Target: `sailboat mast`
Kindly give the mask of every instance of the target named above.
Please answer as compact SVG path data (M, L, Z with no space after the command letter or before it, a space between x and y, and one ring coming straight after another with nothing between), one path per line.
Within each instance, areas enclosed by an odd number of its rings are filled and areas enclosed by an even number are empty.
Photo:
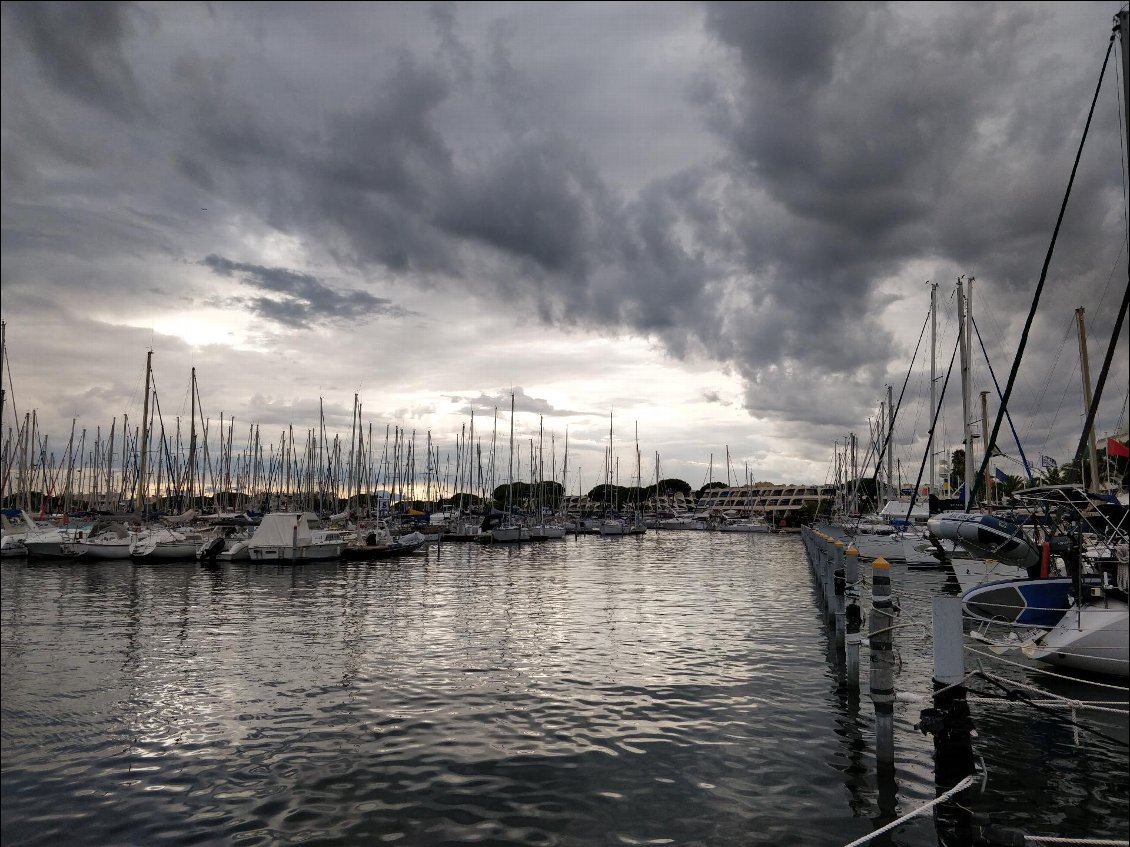
M610 410L610 423L609 430L610 436L608 458L608 495L607 500L612 503L613 468L612 464L613 460L613 414Z
M980 391L981 417L981 425L983 436L983 443L987 448L987 435L985 435L988 427L987 414L987 403L988 391ZM986 498L991 505L994 499L992 495L992 476L986 463L982 480L983 490Z
M893 387L888 383L887 390L887 423L885 436L886 444L886 500L897 499L899 493L897 489L891 491L894 486L893 465L893 437L894 419L893 396Z
M152 351L148 351L147 355L146 366L142 421L141 428L141 440L139 448L139 469L138 480L136 485L134 502L139 504L142 520L145 516L145 505L146 487L148 430L149 412L149 397L150 391Z
M197 442L196 437L196 417L197 409L196 404L197 392L196 372L194 366L191 370L190 407L190 434L188 464L188 481L189 509L195 508L196 479L195 471Z
M937 372L936 353L937 331L937 284L929 282L930 288L931 344L930 375L930 420L934 422L936 418L937 402ZM933 438L933 426L928 436L927 449L929 460L929 474L928 481L930 494L936 493L936 483L935 448Z
M970 424L971 408L971 386L969 362L970 354L963 282L964 278L960 276L957 282L957 302L960 345L960 362L962 389L962 403L964 446L964 487L965 493L963 506L966 512L971 508L974 477L972 447L972 436Z
M512 510L514 477L513 471L514 467L514 411L515 405L513 391L511 397L511 404L509 446L508 480L507 499L507 518L509 519Z
M1092 386L1089 369L1089 360L1083 307L1079 307L1075 311L1078 329L1081 377L1083 382L1084 404L1084 415L1086 415L1092 404ZM1097 447L1095 431L1093 425L1087 433L1090 469L1090 483L1086 489L1092 492L1099 492L1099 469L1097 455Z

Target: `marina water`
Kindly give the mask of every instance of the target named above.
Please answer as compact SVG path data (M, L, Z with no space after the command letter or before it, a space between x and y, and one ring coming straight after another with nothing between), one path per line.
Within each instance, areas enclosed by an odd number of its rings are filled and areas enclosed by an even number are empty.
M2 592L2 840L5 845L112 844L232 844L813 845L847 844L935 798L932 740L914 728L924 704L897 703L895 771L876 772L871 701L846 687L834 639L819 605L799 536L654 531L642 537L583 536L520 547L444 544L408 558L377 563L161 565L4 562ZM1022 706L974 705L975 751L985 764L985 788L966 803L1021 831L1062 836L1126 838L1128 793L1125 714L1088 721L1111 738L1076 731L1061 717ZM930 597L958 590L943 571L894 572L894 592L903 607L896 639L899 693L930 694ZM940 838L932 814L923 814L870 843L933 846ZM1060 681L1055 692L1092 700L1095 692ZM998 671L1020 681L1037 681L1030 670L1007 665Z

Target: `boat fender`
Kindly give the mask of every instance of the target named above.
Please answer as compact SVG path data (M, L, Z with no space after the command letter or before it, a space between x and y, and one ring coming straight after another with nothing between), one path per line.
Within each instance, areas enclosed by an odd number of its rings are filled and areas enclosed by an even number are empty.
M1048 579L1050 572L1050 564L1051 546L1048 541L1043 541L1040 546L1040 555L1039 574L1041 579Z

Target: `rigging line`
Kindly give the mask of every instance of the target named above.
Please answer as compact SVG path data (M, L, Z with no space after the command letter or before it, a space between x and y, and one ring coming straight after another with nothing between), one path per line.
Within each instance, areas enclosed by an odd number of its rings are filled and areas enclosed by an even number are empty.
M1127 134L1127 126L1123 123L1125 111L1127 104L1122 102L1123 92L1126 88L1127 80L1123 78L1120 85L1115 86L1117 112L1120 130L1119 135L1122 155L1120 159L1120 164L1122 168L1122 187L1124 194L1124 236L1130 235L1130 208L1127 204L1126 192L1128 183L1128 177L1126 166L1128 160L1126 146ZM1124 54L1122 66L1116 63L1115 68L1116 81L1126 62L1126 57ZM1120 22L1116 24L1115 31L1119 31ZM1123 249L1126 247L1126 241L1124 237ZM1122 45L1125 53L1125 44ZM1127 7L1124 2L1123 7Z
M1094 424L1098 406L1101 398L1113 356L1118 343L1130 299L1130 275L1127 284L1114 328L1097 382L1081 437L1072 464L1077 466L1082 458L1089 434ZM1092 468L1092 486L1097 485L1097 468Z
M1043 713L1076 729L1081 729L1122 747L1130 746L1127 742L1066 718L1048 707L1039 705L1025 692L1018 688L1012 688L981 672L977 672L977 676L994 686L1004 691L1003 699L1023 702ZM971 692L980 696L989 696L984 692L979 692L970 690Z
M1047 375L1040 389L1039 393L1035 395L1026 415L1028 423L1025 428L1024 440L1027 440L1032 430L1033 421L1037 419L1037 411L1045 406L1045 398L1049 389L1053 375L1058 370L1058 363L1074 328L1075 322L1073 316L1065 319L1063 336L1051 364L1047 370ZM1056 421L1063 405L1063 398L1071 381L1067 380L1058 405L1056 407L1051 426L1046 427L1045 436L1040 449L1041 454L1045 453Z
M990 375L997 392L998 399L1001 399L1000 387L975 319L970 315L971 322L976 334L984 356ZM1033 476L1010 413L1006 409L1006 414L1011 431L1021 457L1029 482L1033 482Z
M1084 145L1086 141L1105 73L1114 44L1115 32L1110 37L1096 88L1062 203L1029 312L1024 327L1008 380L1004 396L999 407L990 439L985 444L985 455L978 474L966 484L971 486L966 504L975 503L995 445L1004 413L1012 394L1019 368L1046 280L1051 261L1078 169Z
M930 313L925 320L905 378L900 393L898 401L894 410L888 410L889 422L884 442L876 458L876 464L872 477L877 479L882 460L887 450L893 434L894 424L904 396L910 377L913 372L914 364L930 319ZM887 479L887 485L890 486L891 481Z
M927 461L932 449L933 435L936 428L939 415L942 408L945 394L952 371L953 366L961 340L960 333L955 343L940 395L932 424L927 437L929 447L924 453L916 481L911 495L906 518L907 522L911 520L911 514L913 510Z

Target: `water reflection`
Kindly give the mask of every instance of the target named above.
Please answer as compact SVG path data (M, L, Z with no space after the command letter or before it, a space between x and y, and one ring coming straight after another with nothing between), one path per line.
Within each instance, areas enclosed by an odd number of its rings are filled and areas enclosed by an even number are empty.
M3 841L52 845L80 828L90 842L175 843L323 840L346 844L393 840L416 844L480 840L520 844L670 843L716 845L844 843L935 796L930 742L914 729L917 711L897 714L897 765L892 773L875 768L870 701L845 681L843 639L813 604L808 570L797 538L672 533L614 540L589 537L517 546L444 545L413 557L370 563L163 565L3 566ZM1098 790L1106 756L1093 750L1086 769L1058 753L1051 758L1059 776L1079 779L1082 805L1107 810L1118 797ZM929 690L929 647L908 638L899 644L903 690ZM936 843L928 817L881 838L899 846ZM1020 772L1043 755L1036 743L1009 748ZM944 577L933 575L920 591L943 590Z

